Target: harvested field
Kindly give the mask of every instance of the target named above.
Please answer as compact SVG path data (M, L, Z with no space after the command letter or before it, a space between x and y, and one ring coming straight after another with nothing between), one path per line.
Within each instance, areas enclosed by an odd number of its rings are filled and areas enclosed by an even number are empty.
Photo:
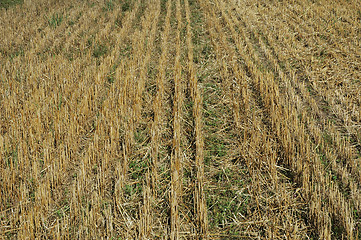
M361 6L358 0L341 1L307 0L282 1L248 0L63 0L7 0L0 2L0 125L0 239L360 239L361 235Z

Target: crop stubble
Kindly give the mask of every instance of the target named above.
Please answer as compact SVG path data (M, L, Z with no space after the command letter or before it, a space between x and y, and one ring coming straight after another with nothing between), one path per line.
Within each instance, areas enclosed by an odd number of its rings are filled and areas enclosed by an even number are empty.
M361 124L360 41L361 11L357 1L324 3L300 0L282 4L276 1L192 0L62 1L38 1L34 3L25 0L23 4L1 10L0 69L0 234L4 239L52 238L199 239L259 238L280 239L300 239L315 238L328 239L359 239L361 201L360 196Z

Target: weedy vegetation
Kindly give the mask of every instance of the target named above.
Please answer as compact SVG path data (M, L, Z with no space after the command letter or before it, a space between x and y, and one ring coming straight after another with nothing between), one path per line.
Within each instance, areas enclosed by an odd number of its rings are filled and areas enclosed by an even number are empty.
M0 135L0 239L303 239L361 239L361 6L358 1L313 1L305 0L285 1L213 0L118 0L56 1L0 0Z
M18 4L21 4L25 1L23 0L1 0L0 3L0 9L2 8L9 9L9 8L14 6Z

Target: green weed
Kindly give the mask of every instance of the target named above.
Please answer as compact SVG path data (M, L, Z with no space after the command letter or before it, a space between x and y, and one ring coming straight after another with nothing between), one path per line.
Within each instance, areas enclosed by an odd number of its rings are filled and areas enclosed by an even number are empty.
M18 4L21 4L25 1L21 0L1 0L0 3L0 9L2 8L9 9L9 8Z
M61 25L61 24L63 20L63 15L61 14L56 13L52 15L48 20L49 27L50 26L52 27L55 28Z
M130 0L125 0L122 5L122 11L124 12L129 11L131 7Z
M105 6L103 7L103 11L112 11L114 8L114 4L113 0L109 0L105 2Z
M94 49L93 52L93 57L97 58L101 58L100 57L105 55L106 53L107 55L108 50L107 46L103 44L97 44Z

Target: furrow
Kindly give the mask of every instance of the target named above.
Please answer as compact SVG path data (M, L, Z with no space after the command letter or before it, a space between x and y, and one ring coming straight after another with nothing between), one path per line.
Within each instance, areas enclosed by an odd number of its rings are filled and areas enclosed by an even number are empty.
M138 129L141 123L140 119L141 120L145 113L141 114L142 112L142 102L145 81L150 81L147 75L149 65L154 48L156 34L157 30L157 26L159 21L160 15L160 1L158 0L150 3L151 13L145 21L151 22L151 19L153 19L151 26L144 26L144 30L150 27L152 28L148 33L147 43L145 47L145 55L140 64L140 69L137 89L135 102L134 107L135 105L135 121ZM147 166L148 171L146 173L144 177L145 179L143 185L143 202L142 206L140 210L139 233L139 239L150 238L153 222L153 206L151 205L154 200L151 189L152 184L152 180L150 174L154 174L154 172L149 173L149 168L152 169L150 165ZM144 55L142 50L144 49L140 48L139 54L140 56ZM147 152L145 156L149 155ZM144 140L143 142L140 144L144 144ZM140 129L137 131L141 131Z
M158 173L159 143L162 129L161 128L161 122L163 114L162 115L164 104L162 103L164 100L165 89L164 83L166 75L166 67L168 56L168 50L170 30L170 21L172 1L168 0L167 3L167 13L165 18L164 29L162 36L162 45L161 51L162 51L159 62L159 67L158 74L156 78L156 82L157 90L155 98L153 102L153 115L154 113L153 121L151 129L151 136L152 158L152 187L156 197L156 191L155 191L158 180Z
M183 95L182 93L183 89L183 85L181 77L182 76L181 69L182 71L180 60L181 48L181 44L180 33L182 25L182 21L180 5L180 1L178 0L176 2L176 17L177 21L176 44L176 51L174 69L174 89L173 112L173 149L171 159L171 188L170 209L171 207L170 218L171 227L170 238L173 239L179 239L180 226L180 222L179 209L181 203L182 189L182 184L181 180L182 176L182 170L181 137L181 123L182 111Z
M187 39L186 42L188 50L188 79L190 88L191 96L193 103L193 114L195 130L195 140L194 138L196 148L195 159L196 172L195 191L194 195L195 197L195 210L197 219L196 224L198 233L200 238L204 239L208 239L207 213L207 209L203 186L204 184L204 152L203 154L204 146L203 132L202 119L202 97L200 91L198 87L198 83L196 73L194 68L193 51L192 37L190 16L190 12L188 0L185 0L186 22Z

